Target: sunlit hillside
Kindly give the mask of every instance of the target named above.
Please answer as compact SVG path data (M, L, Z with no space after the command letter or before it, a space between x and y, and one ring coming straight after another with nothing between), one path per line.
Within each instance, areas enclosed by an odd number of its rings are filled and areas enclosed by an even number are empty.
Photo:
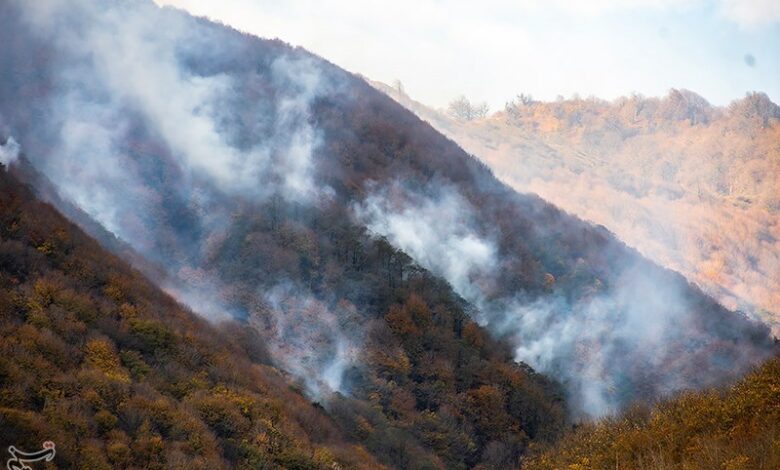
M503 110L483 119L459 119L443 110L436 111L410 99L400 88L374 84L488 164L498 177L520 191L536 193L569 212L602 225L652 259L685 275L728 307L756 314L780 331L780 151L780 109L762 93L751 94L725 108L711 106L702 97L685 90L673 90L664 98L627 97L610 102L594 99L572 99L540 103L527 96L520 96Z
M618 417L582 426L557 443L555 447L539 453L525 462L524 470L642 469L646 470L685 469L768 470L780 467L780 358L774 358L727 390L711 390L699 393L688 393L650 409L638 407Z

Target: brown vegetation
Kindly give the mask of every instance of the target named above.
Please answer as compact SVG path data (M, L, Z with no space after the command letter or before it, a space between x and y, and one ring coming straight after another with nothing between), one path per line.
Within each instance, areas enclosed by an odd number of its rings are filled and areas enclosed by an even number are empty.
M531 438L549 442L563 429L563 408L557 388L527 368L513 363L509 352L468 319L446 286L425 275L402 283L389 297L377 299L387 313L372 322L363 352L364 368L352 370L353 397L335 397L326 411L304 398L282 373L269 365L261 337L242 324L231 322L215 328L183 308L64 219L49 206L34 199L30 191L0 167L0 326L3 340L0 361L0 441L32 449L48 438L58 444L58 463L67 466L158 468L168 467L325 468L380 468L371 453L395 468L460 468L515 464ZM367 247L345 234L339 238L360 252L358 269L374 272L379 285L387 283L385 257L404 258L380 240ZM246 265L234 265L231 272L238 276L237 289L247 288L257 277L244 277ZM415 291L436 292L437 303L431 306ZM266 255L285 256L281 246ZM287 254L297 257L312 255L303 250ZM299 313L303 322L317 311ZM289 228L278 242L296 234Z
M291 388L280 372L264 363L264 353L251 331L230 322L217 329L183 308L56 213L50 206L37 201L0 166L0 383L0 442L33 451L45 440L55 441L57 450L55 464L60 467L117 468L381 468L365 449L346 440L332 419Z
M10 171L46 195L44 171L53 190L77 186L87 198L99 187L118 215L113 227L137 253L147 274L201 312L236 318L217 329L193 316L30 195L3 172L2 213L4 336L10 346L2 384L10 415L21 416L2 438L33 445L46 424L72 452L66 463L88 458L118 466L198 465L197 458L217 466L316 468L324 466L479 469L515 467L531 442L553 441L566 426L561 387L516 360L517 339L495 327L491 335L471 319L483 313L457 295L452 287L388 241L368 231L352 210L379 186L401 181L421 196L435 197L436 188L453 187L465 207L479 208L462 228L495 245L495 274L485 279L482 294L497 316L509 311L498 301L556 302L550 321L554 323L578 313L567 305L613 296L631 269L652 277L653 289L633 290L626 304L611 311L617 324L638 304L650 303L648 317L680 314L686 327L674 324L658 354L633 354L633 343L624 344L606 361L592 360L602 337L577 344L576 330L563 346L574 355L559 356L560 371L593 364L621 379L609 384L616 406L669 393L663 377L695 387L723 381L768 353L766 330L727 311L677 276L650 263L600 229L569 216L535 196L518 194L495 179L488 168L365 82L301 50L165 10L182 21L189 33L179 46L201 37L224 48L176 47L176 66L185 77L231 77L230 99L219 103L218 117L231 148L251 148L285 133L276 105L299 92L294 81L277 77L273 64L294 60L311 67L330 85L314 96L299 117L318 132L311 185L323 190L315 201L303 202L275 186L275 174L254 174L258 188L227 187L181 162L186 150L173 146L135 100L117 99L112 114L123 118L100 123L118 144L86 161L87 172L67 172L58 138L69 135L55 116L60 109L64 58L50 62L58 46L32 33L11 14L0 15L0 35L10 47L0 49L0 63L9 64L0 92L0 109L26 154ZM299 392L329 359L310 360L342 339L354 342L353 360L343 372L339 392L312 406ZM76 208L69 212L109 248L128 255L90 216ZM125 94L90 82L83 90L85 103L105 102L104 95ZM138 170L131 180L113 180L107 166ZM47 373L36 376L16 364L33 364ZM289 377L268 365L270 355L277 366L299 374ZM77 154L93 150L89 139L74 147ZM73 203L47 194L59 208ZM293 371L297 359L310 362L300 371ZM658 295L659 289L679 294L679 299ZM88 43L75 56L91 56ZM204 295L193 301L186 295L194 290Z
M557 443L554 448L544 450L536 449L536 454L525 461L523 468L529 470L641 469L646 470L681 469L767 470L780 468L780 357L769 361L735 385L725 390L713 390L697 393L687 393L651 408L638 406L617 417L581 426Z

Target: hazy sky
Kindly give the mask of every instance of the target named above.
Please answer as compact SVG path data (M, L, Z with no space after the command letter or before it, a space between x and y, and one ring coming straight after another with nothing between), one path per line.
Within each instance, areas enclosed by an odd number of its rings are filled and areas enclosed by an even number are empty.
M611 98L636 91L648 95L663 95L671 87L692 89L716 104L725 104L751 90L766 91L775 102L780 102L780 0L519 0L337 0L155 0L161 4L176 6L262 37L279 38L294 45L300 45L353 72L389 83L399 78L412 98L441 108L456 95L464 94L473 100L488 102L494 111L519 93L533 94L534 98L552 100L559 94L568 97L575 93Z

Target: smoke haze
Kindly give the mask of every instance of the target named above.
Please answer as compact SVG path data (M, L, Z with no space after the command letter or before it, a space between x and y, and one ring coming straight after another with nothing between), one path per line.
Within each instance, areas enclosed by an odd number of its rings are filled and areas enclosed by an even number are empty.
M526 295L497 288L503 265L496 255L501 251L494 241L500 234L483 233L475 222L477 210L452 187L440 186L430 194L416 192L396 183L390 187L376 190L354 209L355 214L375 235L384 237L408 253L424 267L448 280L457 293L477 307L476 319L496 335L508 340L514 349L515 358L562 381L577 412L594 418L617 412L629 403L639 390L653 388L656 396L664 396L683 390L714 385L733 367L751 363L753 351L745 348L743 357L734 359L719 353L720 341L702 326L682 288L686 285L670 282L666 272L650 269L645 261L630 262L618 268L618 280L606 290L596 283L591 294L576 299L554 290L544 297L532 299ZM692 367L704 367L709 373L696 372ZM731 332L736 340L743 332Z
M0 13L20 14L25 26L7 34L33 50L21 58L4 49L2 59L21 77L43 77L41 88L26 92L35 102L21 104L10 89L23 86L23 78L0 89L0 108L35 168L45 174L67 198L164 272L163 286L197 312L215 321L231 317L244 318L264 335L275 361L303 382L312 398L348 390L344 371L358 362L363 330L354 305L332 300L327 292L316 292L314 279L283 280L285 270L302 270L296 257L256 255L269 247L311 253L311 263L319 263L314 226L332 223L310 215L339 197L352 201L352 219L407 253L421 266L444 279L467 301L476 320L513 345L515 357L562 380L579 413L600 417L640 397L656 397L685 388L709 385L746 369L764 353L751 334L691 312L691 290L678 279L609 242L588 244L588 237L605 237L584 224L578 225L547 206L506 191L493 177L398 107L372 108L372 119L390 109L382 134L373 140L419 141L390 164L386 162L394 143L377 156L369 145L350 155L359 167L387 171L389 178L370 184L343 175L347 170L323 159L361 128L361 122L334 138L318 125L317 105L351 84L365 101L369 87L309 56L271 41L250 43L237 32L145 2L123 1L115 4L94 0L25 2L13 0ZM602 285L583 258L596 259L601 248L626 258ZM537 286L543 258L573 280L561 288L552 273L546 295L526 292L525 286ZM429 176L426 192L392 180L414 165L431 165L418 171ZM334 107L332 121L345 125L344 108ZM359 259L360 238L343 251ZM474 192L479 192L496 206L478 206ZM582 249L578 263L569 274L571 252ZM253 288L252 293L238 292L236 279ZM358 277L349 288L358 292L362 286ZM735 356L735 348L744 346L744 357ZM566 250L554 245L574 240ZM256 262L273 258L274 267ZM401 125L414 126L402 135ZM442 161L443 170L430 170Z
M780 275L780 218L780 147L780 108L763 93L750 93L726 107L714 106L692 91L671 89L665 97L628 96L610 102L594 98L540 102L527 95L507 104L506 109L484 119L466 121L417 103L397 88L374 84L490 166L497 176L518 191L535 193L571 214L605 227L653 261L683 274L729 309L741 310L769 324L775 335L780 334Z
M45 71L52 86L43 107L50 118L33 123L38 134L47 138L32 140L31 160L57 187L61 194L142 255L167 268L162 287L196 311L215 322L246 314L229 299L230 290L215 271L202 268L212 249L225 235L225 227L231 223L231 209L226 198L235 196L250 204L262 203L273 195L298 204L328 199L331 190L312 181L315 170L314 154L321 138L309 121L311 102L332 87L311 59L281 55L262 62L258 70L221 71L227 63L246 59L236 35L170 9L160 9L150 2L119 2L46 0L41 2L12 2L31 41L56 41L56 59ZM319 397L323 388L340 391L341 376L352 347L340 335L336 317L305 290L291 285L273 287L268 294L257 293L262 309L273 321L270 352L286 369L304 381L310 394ZM305 332L293 328L296 309L316 309L318 323L309 323ZM17 157L19 146L11 137L0 148L0 161L7 165ZM138 148L147 140L157 143L155 148ZM240 115L230 112L240 106ZM298 299L292 306L285 300Z

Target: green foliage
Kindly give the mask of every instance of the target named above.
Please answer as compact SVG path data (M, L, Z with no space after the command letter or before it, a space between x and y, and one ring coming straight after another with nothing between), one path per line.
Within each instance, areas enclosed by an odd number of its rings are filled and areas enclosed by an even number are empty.
M124 350L120 352L120 356L122 363L130 372L135 379L142 379L145 375L149 373L151 369L149 365L144 361L142 356L139 352L131 350Z
M129 323L129 329L140 341L142 350L149 352L173 348L175 345L176 336L164 325L160 322L152 320L133 319Z

